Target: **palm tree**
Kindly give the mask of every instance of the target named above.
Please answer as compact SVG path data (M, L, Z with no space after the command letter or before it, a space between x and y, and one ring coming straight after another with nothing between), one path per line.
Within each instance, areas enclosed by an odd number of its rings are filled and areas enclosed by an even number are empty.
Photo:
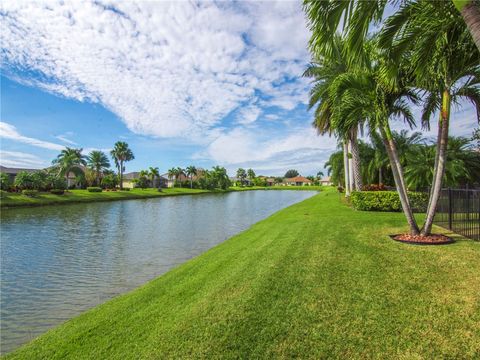
M167 173L167 175L170 181L175 178L176 178L177 174L177 168L170 168ZM175 182L173 182L173 186L171 187L175 187Z
M125 170L125 165L124 167L125 162L131 161L135 158L131 150L126 142L119 141L115 143L113 150L111 150L111 155L114 160L116 166L119 174L120 189L123 189L123 174Z
M358 56L362 51L364 43L371 25L381 24L388 1L382 0L357 1L353 0L332 0L328 1L304 0L303 7L306 13L312 35L310 41L310 47L313 52L331 56L333 45L333 38L341 24L351 53L350 61L354 62L359 60ZM453 2L432 0L419 0L415 1L399 0L400 5L408 5L414 3L428 3L439 8L446 5L453 8L452 3L458 9L474 41L478 50L480 50L480 12L477 0L451 0ZM451 12L447 15L436 8L430 15L429 21L444 20L457 14ZM413 14L405 12L405 18Z
M316 175L317 179L320 180L324 175L325 174L321 171L318 171Z
M251 168L247 170L247 174L250 181L252 183L254 178L255 178L256 175L253 169L252 170Z
M189 175L190 181L190 185L192 189L193 187L193 176L196 176L197 174L197 170L195 166L191 165L186 168L186 173L188 177Z
M96 185L99 186L100 184L100 179L102 172L110 167L110 163L107 156L104 152L96 150L92 150L87 157L87 163L90 168L95 172Z
M175 176L175 180L178 181L178 179L181 177L179 176L185 175L185 170L183 168L179 167L177 167L176 170Z
M314 79L314 85L310 93L309 109L317 106L315 111L314 120L312 125L316 128L319 135L327 134L332 135L334 132L331 122L335 107L340 105L331 96L331 92L337 78L349 69L346 53L346 43L340 36L334 35L332 41L331 53L328 55L317 56L316 61L312 62L303 75ZM350 192L354 186L357 191L362 189L362 184L360 154L358 146L358 128L362 123L362 119L358 119L357 123L352 124L351 128L346 129L341 133L336 132L337 137L341 137L343 140L345 172L346 196L349 196Z
M148 175L150 178L152 186L153 188L154 186L155 189L156 185L155 179L159 177L160 176L158 167L149 167L149 170Z
M237 171L236 175L238 179L240 179L241 186L243 186L247 177L247 173L245 169L241 168L240 167Z
M86 157L82 154L83 148L78 149L66 147L65 149L61 151L57 158L52 161L52 164L58 168L58 175L65 177L68 183L68 174L72 171L78 176L80 172L84 173L80 166L87 166Z
M435 112L439 110L438 132L434 171L425 224L422 230L422 235L430 234L446 167L451 103L458 103L462 99L472 102L477 109L477 115L480 121L480 89L478 85L480 81L480 54L477 50L466 28L463 20L450 2L442 2L434 3L426 1L419 1L405 4L399 11L387 20L379 40L381 45L396 58L406 55L414 72L415 78L415 84L427 90L427 95L422 116L422 120L424 127L428 128L430 119ZM430 19L433 12L440 15L434 19Z

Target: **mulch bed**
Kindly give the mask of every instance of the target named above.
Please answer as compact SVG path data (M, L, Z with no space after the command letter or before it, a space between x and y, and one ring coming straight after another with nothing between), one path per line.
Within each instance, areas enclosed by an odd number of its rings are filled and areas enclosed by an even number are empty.
M405 243L413 244L418 245L442 245L454 243L455 241L451 238L441 234L432 234L428 236L417 235L403 234L398 234L396 235L389 235L393 240Z

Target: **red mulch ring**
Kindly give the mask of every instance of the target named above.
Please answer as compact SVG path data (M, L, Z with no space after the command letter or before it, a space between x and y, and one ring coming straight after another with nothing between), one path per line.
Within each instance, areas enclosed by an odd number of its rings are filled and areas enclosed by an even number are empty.
M454 243L454 240L451 238L441 234L432 234L428 236L417 235L403 234L389 236L394 240L401 242L412 244L421 245L441 245Z

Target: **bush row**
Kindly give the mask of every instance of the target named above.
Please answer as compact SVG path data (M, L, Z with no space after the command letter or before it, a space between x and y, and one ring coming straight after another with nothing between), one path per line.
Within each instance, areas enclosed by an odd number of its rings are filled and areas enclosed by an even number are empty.
M90 192L102 192L102 188L100 187L87 187L87 191Z
M391 211L396 212L403 211L398 193L395 191L363 191L361 192L352 192L350 199L351 203L356 210L369 211ZM428 204L428 194L416 192L409 192L409 198L414 212L425 212Z

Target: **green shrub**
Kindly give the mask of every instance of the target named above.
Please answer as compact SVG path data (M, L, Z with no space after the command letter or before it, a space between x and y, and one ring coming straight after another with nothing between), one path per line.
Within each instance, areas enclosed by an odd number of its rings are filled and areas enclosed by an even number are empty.
M28 197L34 197L38 196L38 191L36 190L24 189L26 190L22 190L22 194Z
M2 199L7 198L9 194L8 193L7 191L1 190L0 191L0 199Z
M65 191L64 189L51 189L50 192L51 194L58 195L63 195Z
M8 174L0 172L0 189L4 191L7 191L10 187L12 185L9 177Z
M87 191L90 192L102 192L102 188L98 187L87 187Z
M389 211L398 212L402 210L400 199L398 193L395 191L364 191L360 192L352 192L350 199L353 206L356 210L369 211ZM409 192L409 196L412 208L415 212L425 212L428 202L428 193Z

